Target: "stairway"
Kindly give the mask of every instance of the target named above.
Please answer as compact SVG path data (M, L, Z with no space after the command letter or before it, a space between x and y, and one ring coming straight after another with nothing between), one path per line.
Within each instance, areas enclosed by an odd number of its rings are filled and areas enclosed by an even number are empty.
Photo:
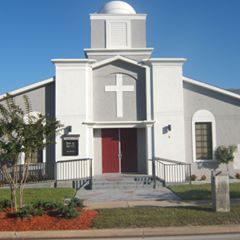
M107 189L132 189L149 188L153 188L153 180L152 176L137 174L115 174L107 175L109 174L106 175L93 177L92 184L92 190ZM156 187L162 187L162 183L158 181L157 180Z

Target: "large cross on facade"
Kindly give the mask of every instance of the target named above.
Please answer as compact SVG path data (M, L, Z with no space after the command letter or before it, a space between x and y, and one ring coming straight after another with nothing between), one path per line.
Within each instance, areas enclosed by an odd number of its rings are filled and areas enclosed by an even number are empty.
M117 112L117 117L123 117L123 92L129 92L134 91L134 86L132 85L123 85L123 79L122 74L116 74L116 85L113 85L105 86L105 91L108 92L116 92L116 96Z

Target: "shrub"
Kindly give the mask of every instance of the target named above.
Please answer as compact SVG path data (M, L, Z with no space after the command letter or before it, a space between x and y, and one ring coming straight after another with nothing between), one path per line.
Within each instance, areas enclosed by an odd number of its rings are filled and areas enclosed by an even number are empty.
M23 218L27 218L33 216L41 216L45 213L44 212L41 208L35 208L31 205L29 205L24 207L23 207L16 213L17 217Z
M11 201L6 199L2 200L0 202L0 209L10 208L11 206Z
M206 175L202 175L200 179L201 181L205 181L207 179Z
M17 215L16 213L17 217L23 218L26 218L31 216L31 210L29 206L25 206L27 207L24 207L18 210Z
M58 207L59 205L59 204L55 202L51 202L39 200L40 201L33 202L32 205L34 208L40 208L45 210L50 209L54 209Z
M227 147L222 145L222 146L217 147L217 148L215 152L215 156L219 164L224 164L228 165L228 163L234 160L234 153L236 152L237 148L235 145L232 145Z
M69 201L68 206L74 208L78 207L79 208L83 208L84 207L83 200L81 200L77 198L74 197Z
M75 208L67 206L61 205L63 206L58 207L56 212L56 216L61 218L70 219L75 218L79 216L79 213Z
M33 208L31 214L33 216L42 216L44 213L43 209L39 208Z
M235 175L236 179L240 179L240 173L236 173Z
M195 181L197 178L198 177L194 174L192 175L191 176L191 181Z

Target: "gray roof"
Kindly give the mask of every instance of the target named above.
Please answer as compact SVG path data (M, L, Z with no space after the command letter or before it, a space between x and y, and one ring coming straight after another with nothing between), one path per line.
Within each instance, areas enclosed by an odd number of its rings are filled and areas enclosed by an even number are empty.
M240 89L227 89L227 90L240 95Z

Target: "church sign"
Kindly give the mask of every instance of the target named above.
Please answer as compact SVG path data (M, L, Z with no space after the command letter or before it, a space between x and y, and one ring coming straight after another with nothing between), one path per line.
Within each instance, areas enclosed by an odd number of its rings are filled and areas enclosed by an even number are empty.
M65 156L77 156L78 154L79 139L79 135L64 135L62 138L62 155Z

